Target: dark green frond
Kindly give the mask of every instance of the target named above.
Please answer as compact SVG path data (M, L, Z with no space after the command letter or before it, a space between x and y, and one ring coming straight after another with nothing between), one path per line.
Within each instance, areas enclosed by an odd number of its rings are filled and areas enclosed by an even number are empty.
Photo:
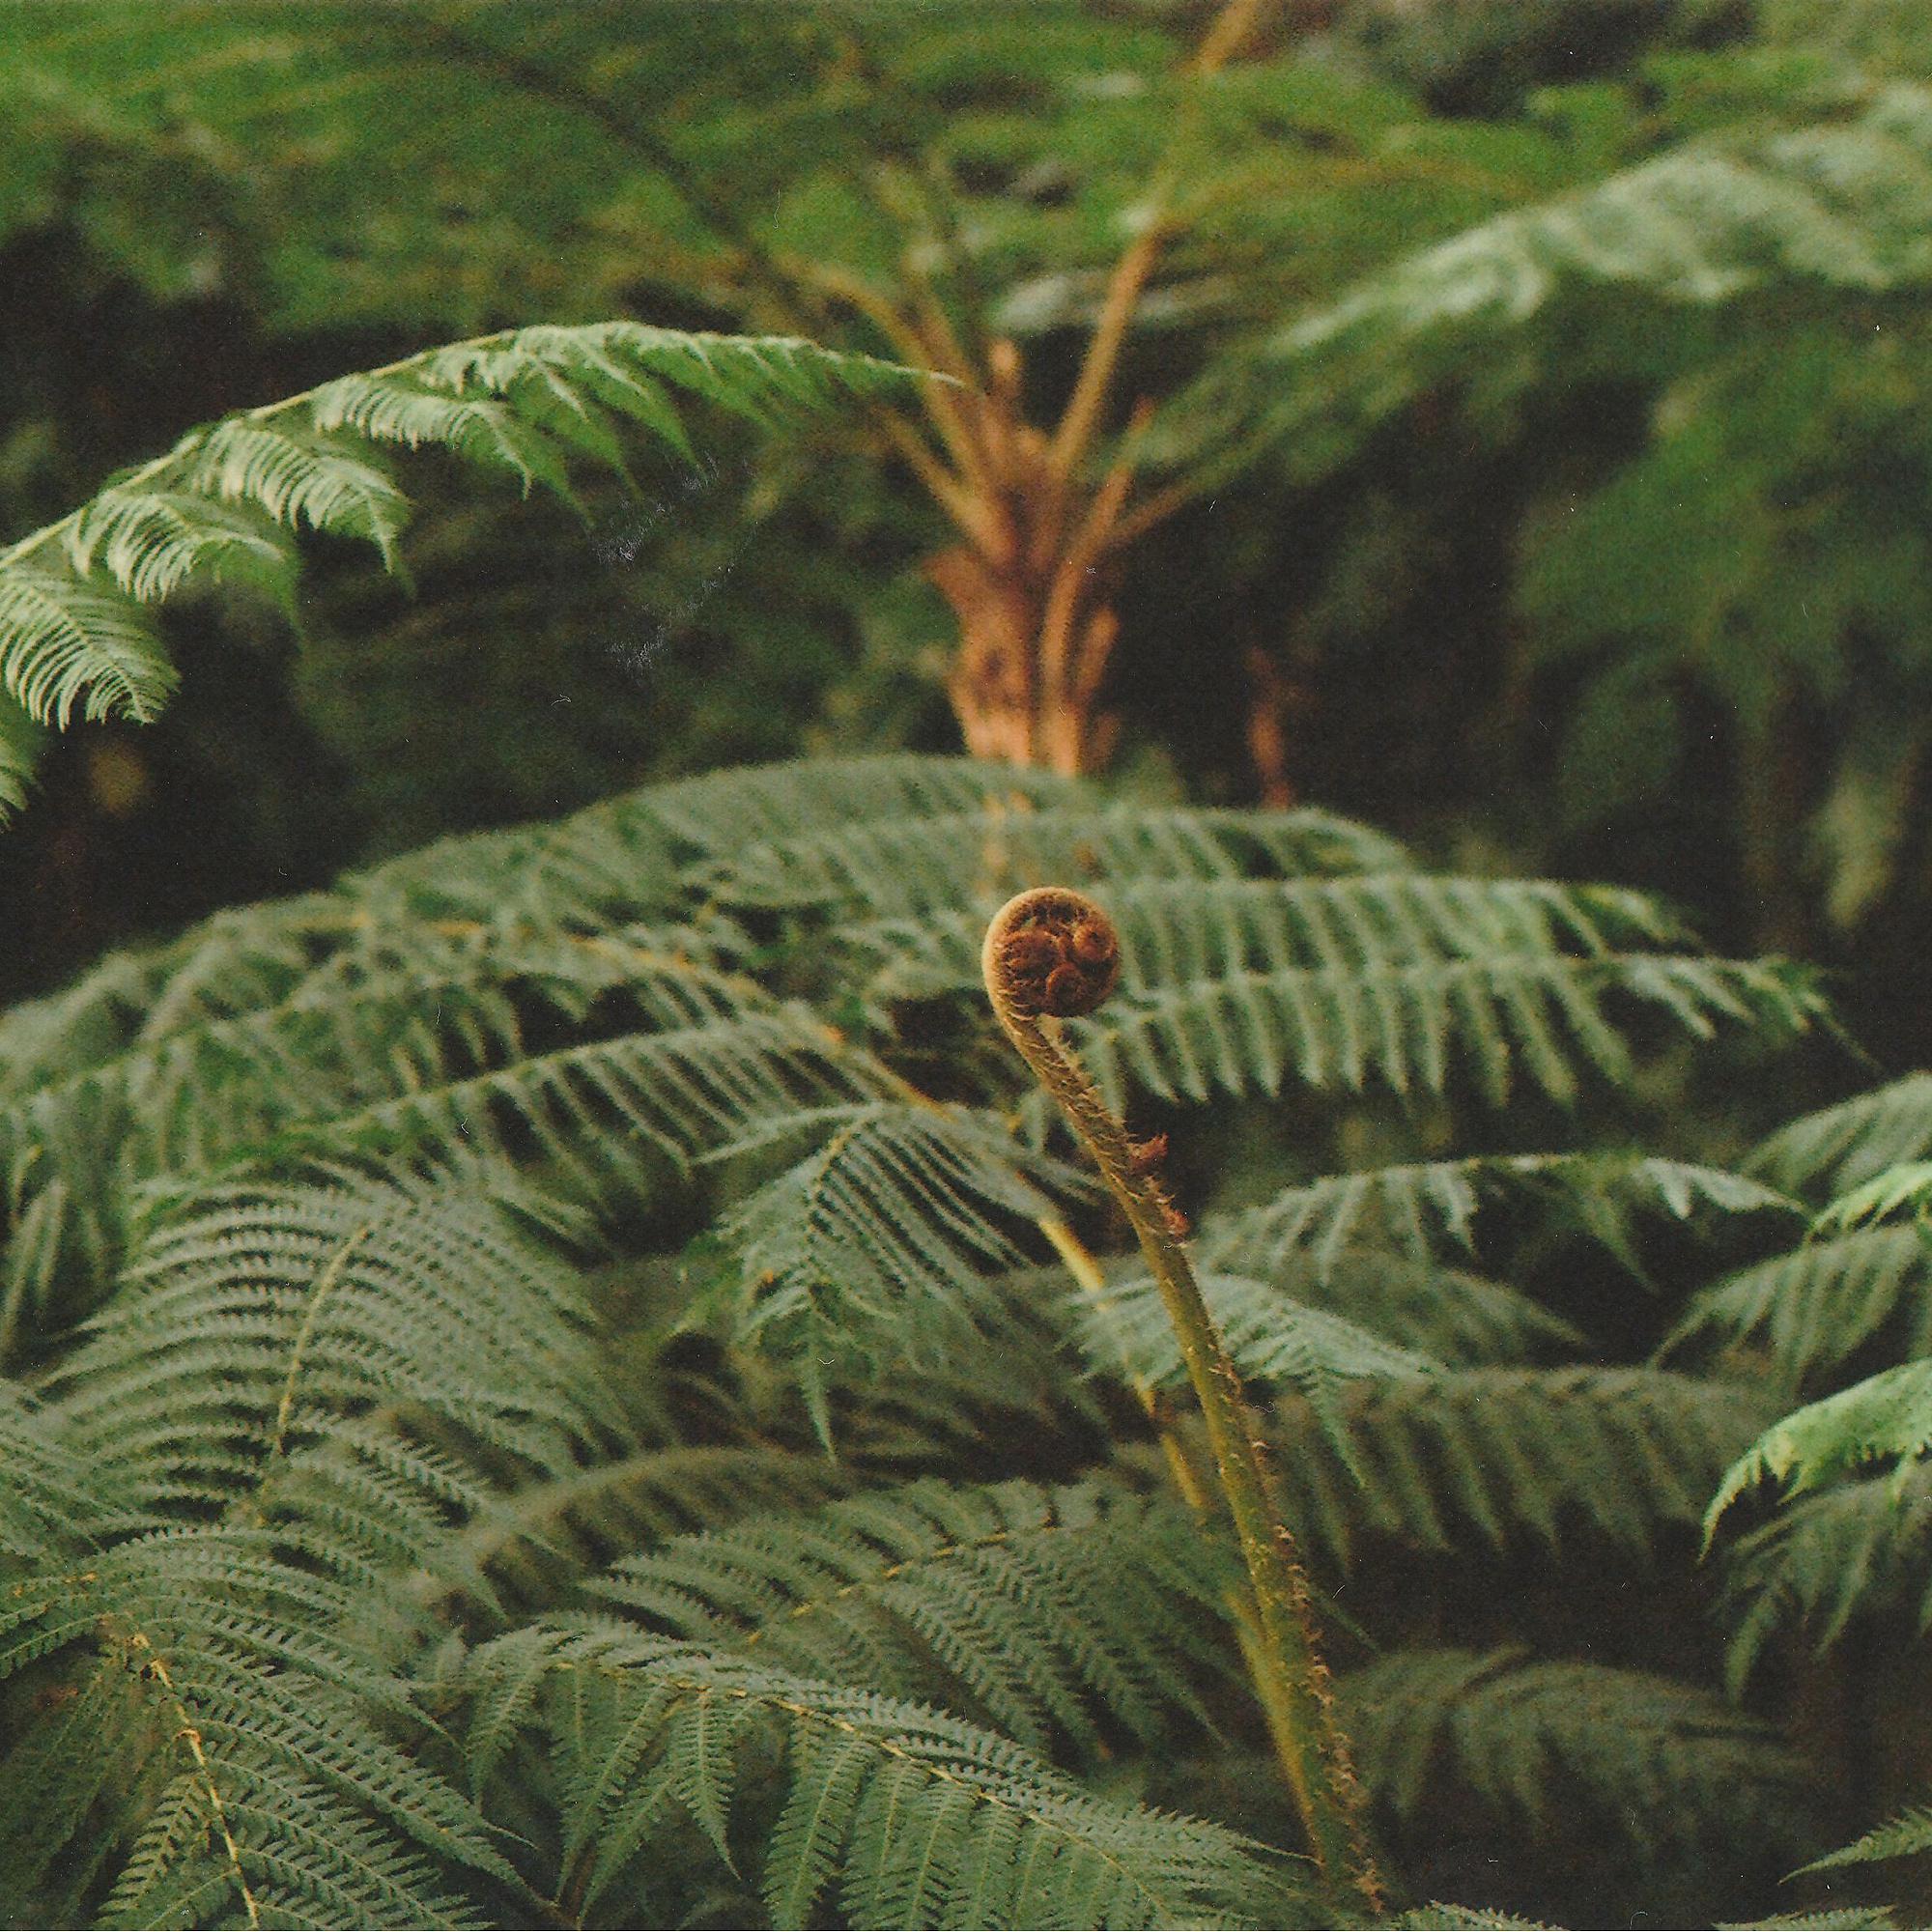
M1478 1542L1502 1551L1526 1542L1558 1550L1578 1537L1599 1538L1647 1558L1670 1536L1689 1542L1701 1519L1711 1485L1763 1419L1766 1404L1751 1390L1646 1370L1563 1369L1483 1370L1365 1384L1344 1404L1341 1424L1345 1452L1328 1446L1315 1424L1298 1425L1277 1460L1292 1512L1303 1540L1345 1567L1358 1540L1372 1536L1418 1549L1452 1551Z
M1882 1333L1895 1337L1905 1352L1917 1356L1932 1349L1932 1299L1926 1292L1932 1265L1921 1235L1909 1226L1861 1228L1810 1242L1724 1278L1694 1296L1662 1347L1666 1358L1696 1360L1725 1350L1767 1364L1788 1390L1817 1384Z
M720 1854L753 1858L767 1909L778 1925L808 1925L823 1903L853 1926L1146 1926L1211 1923L1281 1907L1277 1879L1244 1841L1213 1826L1097 1802L1021 1747L924 1707L611 1625L528 1631L474 1653L462 1679L471 1697L470 1740L487 1747L483 1778L515 1732L534 1726L553 1737L564 1797L563 1866L573 1895L592 1904L611 1894L648 1836L679 1814L695 1820ZM760 1850L741 1843L734 1827L753 1738L777 1736L784 1751L782 1810Z
M1778 1857L1795 1863L1814 1843L1821 1792L1816 1768L1772 1727L1701 1690L1655 1676L1577 1662L1536 1660L1520 1650L1399 1652L1344 1680L1340 1691L1375 1804L1400 1833L1449 1793L1465 1794L1491 1821L1497 1838L1560 1823L1572 1831L1616 1834L1636 1857L1664 1861L1693 1853L1733 1857L1740 1867Z
M1725 1171L1656 1158L1593 1153L1482 1156L1382 1168L1329 1177L1291 1187L1261 1207L1219 1220L1209 1248L1219 1264L1273 1273L1302 1263L1324 1274L1359 1249L1390 1249L1415 1263L1430 1263L1448 1250L1476 1255L1475 1222L1485 1199L1517 1197L1552 1204L1559 1218L1621 1258L1635 1258L1632 1223L1640 1210L1686 1220L1702 1208L1734 1214L1766 1210L1795 1212L1796 1204L1761 1184Z
M849 1111L828 1142L747 1198L721 1226L720 1237L737 1252L738 1284L730 1296L736 1337L808 1371L815 1381L851 1357L917 1362L999 1320L999 1304L985 1286L986 1273L1023 1262L1013 1228L1057 1212L1056 1199L1091 1191L1080 1172L1019 1146L997 1117L970 1110L894 1102Z
M1744 1686L1770 1645L1788 1639L1818 1655L1832 1649L1856 1623L1890 1620L1922 1634L1932 1627L1932 1484L1920 1466L1900 1483L1873 1478L1842 1482L1788 1504L1723 1550L1723 1614L1731 1630L1726 1667L1735 1686Z
M1225 1667L1225 1593L1235 1577L1228 1548L1175 1499L1150 1499L1116 1485L1092 1481L1053 1490L1018 1481L976 1490L930 1482L831 1503L818 1511L757 1516L619 1563L600 1593L650 1627L722 1654L756 1656L782 1669L957 1709L1037 1749L1064 1736L1090 1747L1101 1735L1096 1714L1151 1743L1179 1711L1199 1711L1189 1678L1205 1664Z
M1752 1167L1780 1188L1817 1200L1836 1198L1872 1179L1886 1170L1932 1154L1932 1073L1916 1073L1788 1123L1766 1141L1753 1156Z

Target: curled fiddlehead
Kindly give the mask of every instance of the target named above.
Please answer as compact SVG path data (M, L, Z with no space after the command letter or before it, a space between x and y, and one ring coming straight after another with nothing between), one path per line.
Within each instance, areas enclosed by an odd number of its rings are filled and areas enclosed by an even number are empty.
M1048 886L1022 892L996 913L985 935L981 965L990 1002L1004 1031L1060 1107L1126 1214L1161 1293L1201 1408L1224 1498L1239 1539L1254 1593L1259 1685L1315 1858L1331 1885L1378 1916L1381 1895L1364 1837L1362 1794L1340 1728L1312 1614L1309 1590L1271 1483L1238 1376L1214 1325L1181 1243L1186 1228L1155 1173L1165 1141L1136 1142L1111 1111L1061 1037L1060 1022L1094 1012L1117 987L1122 945L1114 923L1094 900L1071 889Z

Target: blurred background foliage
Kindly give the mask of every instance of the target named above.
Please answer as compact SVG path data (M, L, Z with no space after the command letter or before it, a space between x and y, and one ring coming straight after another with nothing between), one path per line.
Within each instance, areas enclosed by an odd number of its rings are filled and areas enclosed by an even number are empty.
M1932 878L1924 822L1932 680L1932 380L1924 372L1932 238L1932 26L1913 0L1282 0L1209 74L1188 67L1219 10L1188 0L896 7L581 0L575 6L16 5L0 14L0 520L25 532L196 422L464 332L623 315L682 327L785 328L878 353L951 338L967 366L1011 368L1014 420L1055 422L1075 391L1122 253L1155 221L1164 242L1137 294L1090 469L1132 461L1156 513L1110 556L1106 589L1121 623L1092 753L1134 787L1207 800L1306 799L1376 820L1447 860L1661 887L1724 947L1790 950L1838 967L1853 1027L1887 1064L1932 1051L1917 979ZM720 432L696 470L664 464L589 512L448 493L411 539L412 597L353 555L326 556L299 628L207 603L169 612L185 691L158 726L87 728L51 752L34 807L0 841L0 892L15 914L0 994L43 987L107 944L459 829L562 811L641 779L804 751L955 748L956 615L928 572L947 524L898 449L860 422L780 439Z

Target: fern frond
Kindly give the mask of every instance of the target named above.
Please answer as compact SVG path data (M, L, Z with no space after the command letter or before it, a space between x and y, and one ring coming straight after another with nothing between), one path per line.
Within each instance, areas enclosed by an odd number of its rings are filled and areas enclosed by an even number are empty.
M1659 1350L1665 1359L1707 1357L1720 1349L1766 1360L1770 1369L1793 1391L1828 1377L1882 1333L1895 1334L1905 1353L1918 1356L1932 1348L1932 1302L1926 1295L1929 1261L1924 1241L1916 1228L1895 1226L1860 1228L1809 1242L1720 1280L1693 1296Z
M608 1624L570 1628L535 1627L474 1652L462 1678L471 1697L470 1736L488 1747L481 1782L515 1733L535 1724L554 1740L565 1796L564 1876L571 1897L591 1908L615 1888L649 1834L677 1813L695 1818L721 1856L756 1857L760 1889L775 1924L805 1925L836 1890L839 1918L856 1926L1153 1926L1218 1922L1278 1898L1281 1888L1252 1846L1217 1827L1097 1802L1020 1747L924 1707ZM760 1855L733 1841L733 1825L753 1737L776 1736L784 1749L785 1801Z
M1686 1220L1705 1207L1730 1214L1763 1211L1796 1212L1796 1203L1761 1184L1726 1171L1653 1157L1584 1153L1487 1156L1400 1165L1328 1177L1288 1188L1261 1207L1217 1219L1207 1246L1216 1264L1272 1274L1303 1262L1325 1275L1354 1250L1385 1248L1417 1263L1430 1263L1447 1250L1476 1256L1475 1221L1484 1201L1501 1195L1550 1203L1563 1220L1625 1262L1638 1274L1632 1223L1639 1211Z
M490 1508L480 1448L534 1474L564 1474L582 1452L621 1437L623 1425L587 1340L588 1312L575 1279L491 1202L449 1187L342 1177L333 1185L232 1187L209 1192L143 1239L112 1303L48 1384L70 1440L148 1509L271 1522L286 1543L340 1577L364 1582L386 1571L427 1569L474 1584L453 1530Z
M1399 1831L1447 1790L1466 1794L1490 1813L1499 1833L1547 1829L1562 1818L1592 1832L1615 1833L1646 1861L1730 1853L1741 1866L1770 1854L1795 1861L1814 1843L1821 1791L1815 1768L1776 1731L1706 1691L1656 1676L1577 1662L1536 1660L1519 1649L1483 1653L1457 1651L1397 1653L1343 1680L1340 1690L1373 1799Z
M1859 1863L1876 1862L1920 1854L1932 1848L1932 1805L1912 1805L1849 1844L1812 1861L1802 1869L1812 1872ZM1889 1915L1878 1922L1893 1923ZM1829 1922L1834 1925L1841 1921L1833 1918ZM1827 1922L1822 1914L1817 1922Z
M1839 1483L1785 1506L1724 1550L1722 1612L1730 1630L1726 1670L1734 1688L1745 1686L1771 1643L1787 1636L1820 1656L1833 1649L1856 1623L1898 1619L1922 1633L1932 1628L1932 1487L1920 1467L1900 1483L1871 1479Z
M1189 1674L1225 1666L1223 1629L1230 1553L1179 1504L1092 1480L1054 1489L1018 1481L972 1489L929 1481L834 1502L816 1511L763 1515L619 1562L598 1593L660 1633L688 1639L715 1654L754 1655L778 1668L953 1708L1040 1750L1062 1736L1092 1748L1107 1724L1154 1742L1179 1711L1200 1713Z
M1747 139L1699 140L1544 205L1518 209L1409 257L1281 329L1253 355L1229 359L1174 412L1189 428L1186 446L1218 471L1264 447L1285 448L1306 472L1351 451L1366 429L1451 372L1471 354L1571 298L1600 290L1631 290L1666 301L1716 305L1776 281L1858 293L1922 285L1932 274L1925 234L1932 212L1932 92L1897 82L1869 90L1854 117ZM1212 447L1236 439L1235 419L1245 428L1238 450Z
M1448 1552L1479 1543L1502 1552L1529 1544L1556 1551L1594 1537L1648 1561L1672 1538L1689 1542L1701 1520L1711 1484L1762 1422L1767 1404L1748 1389L1639 1369L1480 1370L1364 1383L1343 1403L1339 1448L1316 1421L1285 1416L1280 1426L1293 1431L1277 1463L1297 1536L1343 1570L1365 1539L1383 1539L1406 1548Z
M1915 1073L1788 1123L1768 1139L1754 1153L1749 1166L1788 1192L1828 1199L1842 1196L1889 1169L1932 1155L1932 1073Z
M1243 1377L1287 1386L1302 1396L1325 1421L1336 1422L1344 1391L1362 1379L1410 1379L1436 1375L1440 1366L1415 1350L1393 1343L1337 1313L1298 1302L1264 1281L1205 1268L1199 1275L1201 1291L1236 1366ZM1080 1311L1084 1346L1097 1372L1124 1370L1133 1378L1154 1387L1186 1387L1189 1373L1156 1284L1151 1274L1134 1271L1109 1283L1105 1294L1091 1300Z
M635 426L677 451L690 452L672 397L678 391L756 421L906 382L912 372L790 339L689 334L621 320L574 327L536 326L439 348L191 431L171 451L114 481L86 506L0 551L0 686L37 718L64 726L77 707L89 717L156 715L174 683L174 670L146 611L191 582L246 580L289 600L298 561L290 534L298 526L373 542L391 568L407 502L376 452L384 445L445 447L484 468L568 494L568 461L581 457L622 471L621 425Z
M510 1876L479 1816L461 1795L384 1737L375 1719L408 1712L407 1693L357 1642L356 1597L285 1562L270 1532L201 1526L155 1533L90 1555L84 1569L26 1576L14 1585L0 1645L0 1677L47 1657L70 1658L88 1679L118 1677L139 1707L120 1734L128 1754L113 1770L117 1778L163 1780L147 1828L131 1845L115 1836L122 1870L115 1896L125 1923L151 1923L155 1905L190 1924L311 1918L322 1900L430 1925L474 1922L441 1889L449 1865ZM42 1852L59 1852L89 1820L85 1805L50 1825ZM319 1828L335 1812L347 1830Z
M983 1288L985 1273L1026 1260L1010 1230L1057 1211L1056 1200L1091 1191L1080 1172L1020 1147L997 1117L970 1110L893 1101L849 1111L827 1143L748 1197L722 1225L719 1237L738 1256L732 1323L738 1340L800 1366L815 1388L841 1362L888 1357L916 1367L998 1317L998 1305Z
M1069 881L1279 877L1397 871L1403 864L1401 849L1383 836L1319 810L1263 812L1195 808L1097 807L1083 800L1057 802L1035 791L988 798L967 811L847 824L753 842L705 875L727 903L763 907L823 906L847 918L906 919L981 902L989 909L1028 886Z
M1122 988L1102 1011L1068 1029L1111 1105L1135 1085L1165 1097L1204 1101L1214 1092L1277 1094L1291 1077L1310 1086L1440 1091L1464 1071L1498 1104L1520 1076L1566 1101L1577 1092L1579 1069L1627 1078L1630 1055L1611 1014L1643 1008L1701 1038L1726 1021L1801 1031L1822 1011L1815 994L1794 969L1652 949L1678 939L1662 913L1638 895L1606 889L1396 874L1284 881L1194 879L1122 883L1106 895L1122 943ZM871 985L877 996L933 995L977 985L980 927L972 916L874 922L852 935L881 960Z
M1932 1447L1932 1360L1907 1362L1791 1412L1765 1432L1727 1472L1706 1514L1707 1541L1728 1506L1763 1480L1774 1481L1785 1496L1795 1496L1881 1461L1898 1460L1895 1481L1902 1485L1916 1461Z

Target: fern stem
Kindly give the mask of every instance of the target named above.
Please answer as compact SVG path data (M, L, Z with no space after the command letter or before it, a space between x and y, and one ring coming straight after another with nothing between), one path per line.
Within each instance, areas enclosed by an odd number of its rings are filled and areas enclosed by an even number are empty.
M1251 1659L1314 1858L1336 1896L1351 1890L1373 1918L1381 1916L1380 1887L1366 1846L1363 1795L1339 1725L1312 1612L1309 1588L1266 1469L1259 1429L1248 1410L1237 1372L1214 1325L1176 1229L1177 1214L1130 1138L1061 1037L1060 1019L1094 1010L1112 989L1118 974L1118 936L1100 908L1078 893L1048 887L1020 894L997 914L988 928L982 963L989 998L1003 1029L1094 1159L1110 1191L1124 1210L1163 1299L1200 1406L1222 1491L1241 1546L1256 1600L1257 1640Z
M1272 1747L1287 1782L1293 1789L1298 1779L1294 1715L1280 1694L1279 1674L1269 1668L1252 1588L1230 1589L1227 1601L1245 1669L1266 1720ZM1175 1428L1169 1406L1149 1380L1123 1364L1121 1370L1155 1435L1178 1492L1197 1517L1208 1520L1213 1514L1213 1493ZM1085 1294L1097 1304L1106 1303L1105 1278L1097 1260L1060 1216L1040 1215L1037 1223Z

